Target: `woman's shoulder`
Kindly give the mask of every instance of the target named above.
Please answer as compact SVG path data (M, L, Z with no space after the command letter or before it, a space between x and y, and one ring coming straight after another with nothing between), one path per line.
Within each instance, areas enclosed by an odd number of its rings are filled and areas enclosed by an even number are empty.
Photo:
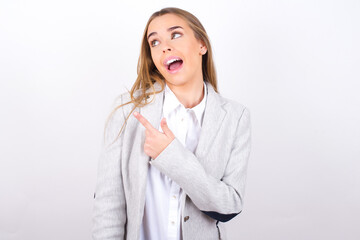
M113 102L113 107L119 107L119 108L117 109L120 110L125 113L126 113L130 112L133 108L134 107L134 103L132 102L132 98L130 92L128 91L126 91L122 93L117 97L115 99ZM141 93L140 89L137 90L133 92L133 98L135 98L139 97ZM122 106L120 105L124 105ZM120 108L119 106L121 106Z
M208 95L211 94L216 102L219 102L223 109L228 113L230 113L229 117L240 119L244 112L245 112L249 113L249 109L243 104L239 102L236 100L228 98L224 96L218 92L214 90L213 86L208 82L207 83L208 91Z
M218 95L220 99L221 99L223 103L223 107L226 111L234 114L240 117L242 116L244 112L247 112L247 114L250 114L248 107L241 103L236 100L225 97L219 94Z
M126 103L131 103L126 105L133 105L132 100L133 99L135 99L143 95L143 89L137 89L133 92L133 96L132 97L130 91L125 91L118 96L115 100L114 103L118 105ZM155 91L157 91L161 90L161 86L158 82L154 83L154 87ZM145 90L146 94L152 94L152 92L153 90L149 88Z
M219 97L222 99L223 103L222 107L226 112L227 125L232 126L238 128L241 124L241 131L244 131L244 129L249 129L251 124L250 125L251 119L250 112L248 108L248 107L241 103L236 100L227 98L222 96ZM230 127L230 130L234 128Z
M126 103L130 101L131 101L130 93L128 92L123 92L114 99L110 105L110 113L108 117L108 122L115 126L116 124L116 128L123 125L127 116L130 112L132 103L128 104L124 104Z

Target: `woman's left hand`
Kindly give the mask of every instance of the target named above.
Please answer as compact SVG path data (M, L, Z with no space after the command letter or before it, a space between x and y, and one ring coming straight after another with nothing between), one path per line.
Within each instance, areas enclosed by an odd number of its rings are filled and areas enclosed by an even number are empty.
M175 137L175 136L168 126L165 118L162 119L160 124L163 131L163 133L158 130L152 126L150 122L139 113L135 111L134 112L133 114L137 119L145 128L145 138L144 149L145 153L153 159L155 159L172 141Z

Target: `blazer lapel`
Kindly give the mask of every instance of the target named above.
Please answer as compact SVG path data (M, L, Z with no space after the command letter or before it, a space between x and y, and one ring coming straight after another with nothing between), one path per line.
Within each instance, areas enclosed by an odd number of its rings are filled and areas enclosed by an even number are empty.
M140 213L138 215L137 224L141 224L145 203L146 190L146 186L149 164L150 157L141 150L137 156L135 153L136 157L129 163L134 165L130 169L134 170L133 176L137 176L132 189L134 192L134 201L138 200L138 204L134 204L137 206L136 213ZM164 90L163 92L150 96L149 101L153 100L152 102L141 108L135 109L152 124L151 125L157 129L160 123L161 119L162 112L163 98ZM135 136L136 140L132 139L133 141L137 141L143 149L143 144L145 140L145 128L136 120L137 127L141 134L139 138ZM156 91L161 90L161 85L155 81L154 86ZM149 92L153 89L151 89L146 92Z
M226 114L226 111L222 108L223 101L215 91L210 83L206 81L208 92L206 106L204 111L204 115L203 120L199 141L197 147L194 154L198 157L199 161L203 161L201 159L205 154L211 146L213 141L214 140Z
M151 123L151 125L157 129L160 123L161 119L162 112L163 100L164 91L161 91L163 92L153 95L149 96L149 101L153 100L153 101L140 109L139 110L144 117ZM154 85L155 90L157 91L161 90L161 85L157 82L155 82ZM145 92L150 92L153 90L151 89L150 89Z

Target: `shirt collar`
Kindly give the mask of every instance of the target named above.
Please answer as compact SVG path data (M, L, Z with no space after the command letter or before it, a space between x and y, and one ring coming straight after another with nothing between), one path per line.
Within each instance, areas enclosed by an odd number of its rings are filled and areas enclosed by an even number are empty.
M180 103L176 96L166 83L165 84L165 89L163 111L164 117L168 117L171 112L180 107L180 108L186 109L183 104ZM200 123L202 122L202 118L206 103L207 95L207 87L205 82L203 80L204 90L204 96L200 103L192 108L191 108L194 112L199 123Z

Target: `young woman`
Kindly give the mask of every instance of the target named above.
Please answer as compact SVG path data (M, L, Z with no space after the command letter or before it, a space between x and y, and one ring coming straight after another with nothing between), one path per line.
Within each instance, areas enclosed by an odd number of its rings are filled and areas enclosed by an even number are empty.
M217 82L210 43L205 30L197 18L188 12L177 8L165 8L153 14L148 21L144 32L138 66L138 77L130 92L122 94L118 105L109 117L105 130L105 143L98 165L98 179L95 193L93 239L132 239L151 240L174 239L226 239L224 224L242 211L247 167L250 151L250 122L249 111L243 105L223 97L217 92Z

